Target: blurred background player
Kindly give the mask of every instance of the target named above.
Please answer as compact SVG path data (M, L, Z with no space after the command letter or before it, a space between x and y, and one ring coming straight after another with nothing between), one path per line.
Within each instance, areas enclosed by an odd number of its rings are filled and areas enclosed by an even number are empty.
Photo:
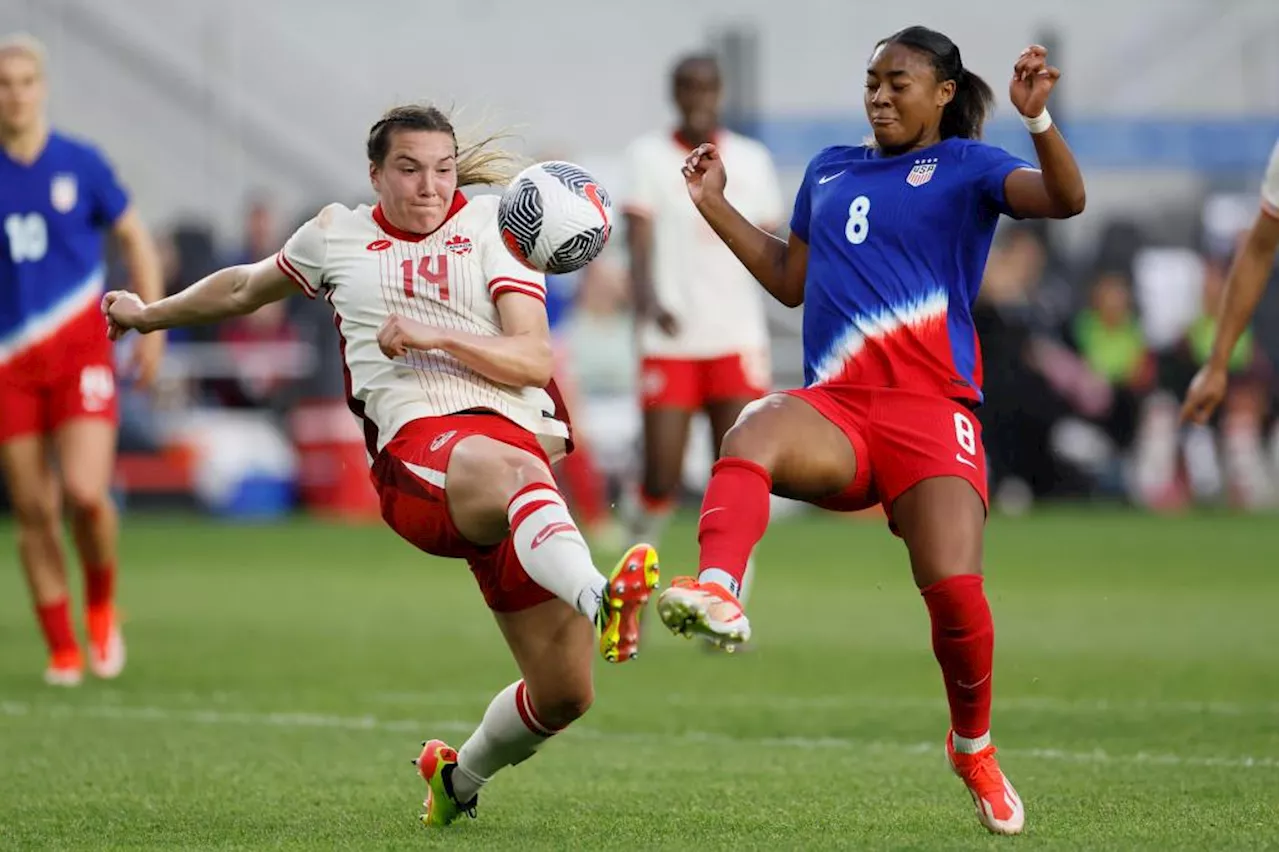
M686 155L702 143L713 142L735 176L726 193L750 223L774 232L783 217L781 196L771 155L761 143L721 127L722 77L716 58L698 53L677 61L671 76L672 96L681 122L676 130L655 131L633 142L627 153L626 194L624 204L641 360L640 389L643 423L642 470L635 507L630 507L633 536L657 544L665 521L678 497L690 425L695 413L707 413L715 452L745 406L768 391L771 385L768 333L762 296L751 276L691 206L679 171Z
M550 465L568 450L569 428L550 385L553 367L544 276L523 266L504 247L497 231L497 195L466 199L459 186L507 183L510 156L480 143L460 152L450 119L434 107L406 106L392 109L370 129L367 145L370 179L379 201L374 207L331 204L295 232L276 256L220 270L173 296L148 305L132 294L111 291L102 299L115 337L131 328L144 332L241 316L301 291L311 299L321 295L333 306L340 335L349 407L362 426L383 517L393 530L427 554L466 559L523 675L493 698L478 729L457 752L437 739L428 741L416 762L429 788L423 822L441 827L475 810L478 791L499 770L527 759L548 739L585 713L593 699L592 665L596 646L608 661L623 662L635 656L640 612L657 582L657 554L645 544L629 549L608 579L599 572L551 474Z
M61 508L65 504L84 574L90 670L99 677L116 677L123 668L126 653L114 604L119 516L109 493L115 462L118 408L113 350L98 305L105 277L104 231L116 239L133 287L147 301L161 296L161 272L152 242L105 158L93 146L51 130L45 114L46 89L45 54L41 43L20 34L0 40L0 304L0 465L17 520L19 553L50 654L45 679L52 685L75 685L81 680L84 660L72 626L61 540ZM159 334L134 348L132 369L141 385L149 385L157 371L165 338Z
M971 313L999 215L1027 218L1067 218L1084 210L1085 190L1075 159L1044 106L1060 74L1038 44L1023 51L1014 66L1009 95L1032 135L1041 169L977 140L994 98L988 85L964 67L958 47L942 33L911 26L878 43L867 65L864 101L875 144L826 148L812 160L797 194L788 243L758 229L725 198L726 170L715 145L700 146L688 158L684 172L695 206L769 293L787 306L805 305L804 346L806 388L770 396L750 408L728 434L705 495L699 526L699 576L679 578L659 598L658 612L671 630L733 644L749 637L750 628L737 596L749 554L767 529L770 491L841 511L881 504L907 547L912 573L930 614L934 652L943 675L953 725L944 742L949 763L971 793L980 822L994 834L1019 834L1024 824L1024 807L996 760L990 734L994 629L982 578L982 541L987 509L986 460L974 411L982 401L981 364Z
M557 466L557 472L567 487L569 500L584 529L585 536L594 548L614 553L621 549L624 532L614 520L610 511L606 479L596 461L594 452L582 429L582 406L578 391L577 370L565 333L589 268L566 274L546 276L546 306L555 362L555 381L570 420L578 425L574 438L574 451L561 459Z
M1216 330L1207 359L1190 384L1182 412L1183 418L1204 425L1227 395L1228 379L1237 345L1262 297L1269 275L1276 261L1277 247L1280 242L1280 224L1277 220L1280 201L1280 142L1273 150L1261 188L1260 205L1252 225L1234 257L1216 311Z

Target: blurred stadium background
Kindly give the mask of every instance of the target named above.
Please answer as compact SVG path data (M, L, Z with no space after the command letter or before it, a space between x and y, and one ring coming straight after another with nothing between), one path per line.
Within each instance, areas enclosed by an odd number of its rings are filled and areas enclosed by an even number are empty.
M1001 660L996 719L1040 840L1066 848L1254 848L1276 841L1276 287L1273 275L1227 406L1210 429L1179 429L1175 405L1203 352L1204 311L1257 204L1257 188L1277 133L1279 11L1272 0L1081 0L1065 4L922 0L906 12L894 4L710 0L627 5L569 0L320 4L291 0L0 0L0 33L28 30L48 45L53 124L101 145L162 245L171 292L224 264L271 255L294 226L330 200L365 201L364 134L385 106L413 99L460 107L460 127L513 128L526 155L572 158L615 186L628 141L673 121L667 90L671 62L690 49L715 50L727 71L727 123L768 143L790 194L809 156L828 143L862 137L861 66L875 39L913 22L946 31L999 96L988 139L1025 155L1030 145L1003 92L1011 62L1028 42L1043 42L1065 74L1052 108L1086 172L1090 209L1074 221L1001 231L979 311L991 403L982 413L994 482L991 558ZM412 777L391 770L437 722L452 736L477 717L509 664L464 572L431 566L378 524L359 435L345 407L328 306L299 299L234 323L175 335L158 392L125 398L117 494L124 507L122 606L130 619L131 671L116 685L53 698L36 686L41 658L17 571L11 525L0 527L0 762L0 834L21 846L385 846L414 842ZM591 841L610 779L585 790L574 778L600 748L628 749L632 776L620 786L659 827L635 816L635 846L953 848L987 841L955 817L963 791L939 777L942 703L899 547L880 526L801 512L772 531L761 554L759 651L723 664L659 639L638 674L605 672L598 713L537 772L518 769L494 787L491 810L459 842L571 849ZM576 311L561 329L585 403L582 420L618 495L634 472L639 423L624 240L573 282ZM775 385L799 382L798 311L772 313ZM639 709L653 718L650 740L611 744L610 722ZM688 451L686 503L695 505L711 451L702 429ZM848 629L818 628L805 594L844 599ZM667 574L693 557L693 528L684 522L668 533ZM683 756L678 767L654 767L672 739ZM1137 341L1118 364L1106 341ZM469 649L462 658L437 652L442 640ZM424 688L424 670L457 686ZM937 733L939 756L915 745Z

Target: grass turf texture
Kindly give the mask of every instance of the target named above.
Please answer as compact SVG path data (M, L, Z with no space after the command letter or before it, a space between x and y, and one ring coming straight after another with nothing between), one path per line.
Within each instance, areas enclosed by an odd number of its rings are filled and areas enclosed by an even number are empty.
M433 834L415 821L424 789L409 762L421 740L437 735L459 746L490 699L517 674L464 566L424 558L382 527L352 528L301 521L273 527L230 527L192 518L127 518L123 542L122 607L126 611L130 664L122 680L57 691L40 683L44 657L16 563L13 526L0 524L0 649L0 848L424 848L480 849L656 848L1095 849L1273 849L1277 839L1277 520L1219 515L1166 519L1109 511L1060 511L989 526L988 589L997 622L995 731L1004 766L1026 801L1029 828L1016 840L989 837L973 817L970 799L943 763L946 704L929 647L927 614L910 581L901 544L880 525L816 515L776 523L761 548L759 580L750 607L758 647L737 657L719 657L653 628L636 663L598 667L598 702L585 719L527 763L502 773L482 795L479 818ZM662 553L665 579L687 571L694 557L692 525L674 525Z

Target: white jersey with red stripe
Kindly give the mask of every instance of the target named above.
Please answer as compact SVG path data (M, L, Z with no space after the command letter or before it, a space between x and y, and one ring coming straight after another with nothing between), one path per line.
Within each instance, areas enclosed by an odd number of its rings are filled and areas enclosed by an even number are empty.
M668 132L644 135L630 146L626 154L628 172L622 207L627 213L653 220L652 281L660 305L674 316L679 326L676 334L668 337L650 320L640 328L639 345L644 356L679 358L712 358L744 352L766 352L769 344L762 288L731 251L703 219L690 200L681 169L690 147ZM785 215L776 173L768 150L760 142L729 131L719 131L714 139L729 176L725 195L750 222L771 229L778 227Z
M502 334L496 300L506 293L522 293L545 301L545 276L521 265L501 243L496 218L498 196L479 196L470 200L457 193L444 223L429 236L403 232L387 221L380 207L329 205L292 235L276 257L278 267L312 298L322 294L332 305L341 341L348 400L352 411L362 420L369 453L374 456L409 421L479 409L496 412L538 436L552 458L562 454L569 431L566 423L557 418L556 404L545 389L506 386L494 383L444 351L414 351L393 360L381 353L376 337L381 324L394 313L432 326L485 336Z
M1261 202L1263 210L1274 218L1280 218L1280 165L1280 143L1277 143L1272 152L1261 188Z

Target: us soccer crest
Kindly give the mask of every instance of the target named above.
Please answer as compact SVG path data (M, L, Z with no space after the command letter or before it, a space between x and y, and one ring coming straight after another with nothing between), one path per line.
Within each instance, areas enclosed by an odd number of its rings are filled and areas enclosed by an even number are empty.
M78 183L75 175L67 173L55 174L51 181L50 196L51 204L58 213L68 213L75 207L78 197Z
M924 159L916 160L906 179L907 183L913 187L918 187L930 181L937 167L937 158L928 158Z

